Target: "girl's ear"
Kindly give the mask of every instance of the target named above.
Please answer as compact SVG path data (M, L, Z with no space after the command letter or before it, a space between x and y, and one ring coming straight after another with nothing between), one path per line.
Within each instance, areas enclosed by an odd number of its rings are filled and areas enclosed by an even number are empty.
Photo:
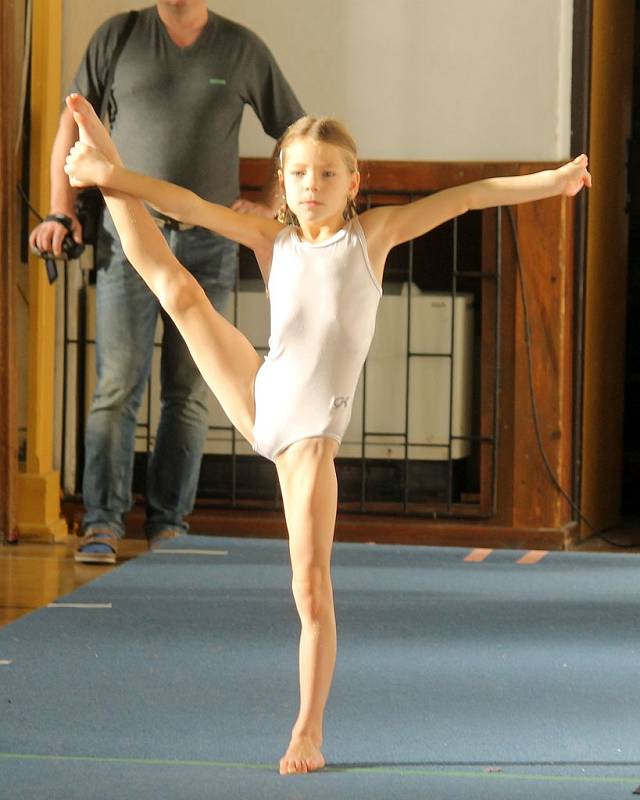
M351 181L349 187L349 195L354 201L358 194L360 185L360 173L356 170L353 174L352 172Z
M281 192L284 192L284 179L283 172L281 168L279 168L277 172L279 187Z

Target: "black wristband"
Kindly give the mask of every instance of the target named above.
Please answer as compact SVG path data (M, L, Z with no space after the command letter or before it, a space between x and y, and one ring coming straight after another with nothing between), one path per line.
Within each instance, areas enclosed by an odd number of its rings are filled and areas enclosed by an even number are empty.
M72 228L73 222L71 218L67 215L58 213L53 213L55 214L50 214L45 217L44 221L53 221L57 222L61 224L66 228L69 233L73 232Z

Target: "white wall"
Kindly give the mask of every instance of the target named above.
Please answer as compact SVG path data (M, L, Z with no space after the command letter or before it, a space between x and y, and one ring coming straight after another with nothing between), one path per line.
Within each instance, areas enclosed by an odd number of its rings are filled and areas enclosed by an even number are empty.
M303 0L209 0L210 8L253 29L267 42L308 112L341 117L355 134L362 158L440 161L559 160L569 156L572 16L572 0L325 0L320 4ZM65 0L63 83L67 85L89 37L99 22L112 14L151 3L132 0L102 0L98 5L79 0ZM241 142L243 155L268 155L273 144L262 132L252 113L245 115Z

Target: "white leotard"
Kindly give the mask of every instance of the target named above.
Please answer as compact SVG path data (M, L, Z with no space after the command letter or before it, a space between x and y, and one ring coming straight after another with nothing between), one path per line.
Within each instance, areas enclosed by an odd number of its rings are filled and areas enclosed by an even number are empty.
M256 415L254 429L254 450L272 460L293 442L312 437L328 437L340 442L350 419L354 395L361 370L373 337L377 310L382 290L371 269L363 229L355 217L330 238L317 244L302 241L296 228L291 226L282 230L276 238L268 286L271 315L271 329L268 353L256 376L255 387Z

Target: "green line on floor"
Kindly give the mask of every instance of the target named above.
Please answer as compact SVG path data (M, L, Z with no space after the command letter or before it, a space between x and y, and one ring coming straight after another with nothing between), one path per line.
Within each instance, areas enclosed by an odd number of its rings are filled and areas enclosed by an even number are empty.
M264 770L274 770L274 764L257 764L245 762L241 763L207 760L156 759L121 757L80 756L33 754L7 753L0 753L0 759L34 761L90 762L96 763L138 765L145 766L178 766L241 769Z
M372 774L442 778L473 778L552 782L595 783L624 783L639 785L640 776L605 776L549 775L501 772L486 772L430 769L386 766L382 767L328 767L323 772L354 774ZM139 766L156 766L216 768L240 770L276 771L276 764L265 764L246 762L233 762L212 760L165 759L118 757L54 755L19 753L0 753L0 759L8 760L76 762L106 764L121 764Z

